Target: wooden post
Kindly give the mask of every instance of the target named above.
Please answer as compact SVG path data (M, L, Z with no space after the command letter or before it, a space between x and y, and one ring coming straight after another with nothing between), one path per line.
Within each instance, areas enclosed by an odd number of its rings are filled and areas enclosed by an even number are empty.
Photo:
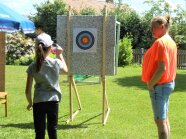
M107 121L108 116L110 112L110 110L107 97L106 92L106 79L105 75L106 67L106 34L107 18L107 10L106 5L104 9L103 24L103 40L102 55L102 64L101 69L102 67L101 71L102 85L103 91L102 89L103 93L103 102L102 111L103 115L102 120L102 124L105 125Z
M0 92L5 92L5 60L6 62L5 57L6 57L5 54L5 49L6 45L5 38L5 33L4 32L0 32Z
M70 114L69 112L70 116L69 122L72 121L73 106L72 101L73 96L72 95L72 78L73 78L70 72L71 70L71 66L70 68L71 62L71 56L70 51L71 53L70 40L70 27L71 21L70 16L71 8L69 5L69 9L67 17L67 30L66 34L67 38L67 60L68 74L69 90L69 100Z
M69 90L69 103L70 111L69 115L70 113L70 118L65 122L67 123L71 123L69 122L73 121L73 119L78 113L82 108L78 92L76 86L76 85L74 81L73 76L71 72L71 43L70 45L71 39L71 33L70 35L71 29L71 8L69 5L69 9L67 17L67 30L66 34L67 38L67 62L68 72L69 70L68 74ZM74 89L77 100L78 101L79 109L74 112L73 111L73 101L72 86L73 88Z
M72 100L73 102L72 89L72 78L74 77L70 76L69 77L69 100L70 114L70 120L72 121L73 105Z
M106 58L105 54L106 48L106 43L105 45L106 41L106 24L105 26L106 20L106 18L107 10L105 5L104 9L103 24L103 39L102 54L102 64L101 69L102 67L101 72L102 83L102 87L103 91L102 89L103 94L102 107L102 115L103 113L102 119L102 123L104 123L105 115L105 101L106 85L105 70L105 62Z
M116 34L117 32L116 37L116 48L115 46L116 50L115 49L116 56L116 75L117 73L118 62L119 54L119 47L120 33L120 22L117 22L116 20L116 26L117 30Z
M71 46L70 41L70 34L71 36L70 32L71 20L70 14L71 16L71 6L69 6L69 10L67 16L67 30L66 34L67 38L67 63L68 69L69 73L68 71L68 76L72 75L71 74L70 72L71 70L71 66L70 68L71 62L71 48L70 44Z

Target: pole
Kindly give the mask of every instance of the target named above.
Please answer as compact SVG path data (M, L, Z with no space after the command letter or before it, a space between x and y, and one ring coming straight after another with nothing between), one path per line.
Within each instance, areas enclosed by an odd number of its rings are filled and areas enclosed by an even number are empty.
M71 8L69 5L69 9L67 17L67 33L66 31L67 39L67 58L68 74L69 90L69 99L70 115L70 121L74 120L73 119L72 115L73 113L73 107L72 98L73 100L72 91L72 79L73 77L70 72L71 72L71 66L70 68L71 64L71 56L70 52L71 54L70 39L70 31L71 17L70 19L71 12Z
M6 58L5 51L5 45L6 47L5 42L6 38L5 37L5 33L4 32L0 32L0 92L5 92L5 56Z
M107 121L108 116L110 112L110 109L108 105L108 101L106 93L106 79L105 75L106 69L106 35L107 19L107 9L105 5L104 9L103 24L103 40L102 55L102 64L101 68L102 66L101 73L102 83L103 99L102 106L103 104L102 109L103 116L102 119L102 124L105 125Z

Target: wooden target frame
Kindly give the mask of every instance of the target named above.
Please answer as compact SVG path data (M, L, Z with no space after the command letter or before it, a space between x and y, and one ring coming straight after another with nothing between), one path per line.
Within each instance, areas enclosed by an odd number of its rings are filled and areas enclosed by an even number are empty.
M103 96L102 103L102 124L105 125L107 121L110 111L109 103L108 100L106 90L106 53L106 26L108 21L107 20L107 10L106 5L104 9L103 22L103 42L101 64L101 75L100 75L102 86L102 98ZM69 92L69 107L70 105L69 112L69 119L67 119L66 123L68 123L72 122L74 118L82 109L80 98L76 87L76 84L71 73L68 73ZM71 70L70 67L72 61L71 60L71 40L70 35L71 37L70 31L71 33L71 7L69 7L69 11L67 17L67 30L66 34L67 38L67 50L66 48L67 56L67 64L69 72ZM73 109L73 95L72 90L73 88L77 99L78 104L78 108L76 108L75 112Z

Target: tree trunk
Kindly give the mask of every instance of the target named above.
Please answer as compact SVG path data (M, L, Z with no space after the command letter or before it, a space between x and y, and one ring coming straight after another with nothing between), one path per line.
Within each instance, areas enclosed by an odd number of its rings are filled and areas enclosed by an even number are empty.
M114 3L114 0L106 0L106 2Z

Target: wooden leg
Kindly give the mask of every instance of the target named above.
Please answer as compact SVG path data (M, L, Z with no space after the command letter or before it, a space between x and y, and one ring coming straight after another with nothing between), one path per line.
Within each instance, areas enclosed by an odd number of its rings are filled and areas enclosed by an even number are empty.
M73 102L72 98L73 100L72 91L72 76L70 76L69 79L69 94L70 92L69 97L70 101L69 99L70 105L69 103L70 107L70 119L72 122L73 118L72 116L73 112L73 104L72 100Z
M103 104L102 109L103 116L102 119L102 123L104 123L105 115L105 91L106 93L105 86L105 79L106 81L105 77L102 77L102 81L103 93L103 102L102 106Z
M103 125L105 125L107 121L110 111L110 108L108 102L107 95L105 93L105 106L106 110L105 111L105 115L103 123Z
M107 96L106 91L106 80L105 75L103 78L102 76L102 80L103 92L103 111L102 109L103 114L102 121L103 125L105 125L107 121L110 111L110 109Z
M69 92L70 92L69 96L69 100L70 104L69 102L70 108L70 118L65 122L67 123L71 123L69 122L73 121L74 117L79 113L82 108L80 100L77 89L75 83L73 79L73 76L69 76ZM72 90L72 86L73 88L74 89L77 100L78 101L79 109L74 112L73 111L73 101Z
M81 102L80 99L76 86L74 79L72 77L72 85L74 89L76 97L78 102L79 108L79 110L82 110Z
M9 116L8 115L8 96L6 94L5 98L6 102L5 103L5 117Z

